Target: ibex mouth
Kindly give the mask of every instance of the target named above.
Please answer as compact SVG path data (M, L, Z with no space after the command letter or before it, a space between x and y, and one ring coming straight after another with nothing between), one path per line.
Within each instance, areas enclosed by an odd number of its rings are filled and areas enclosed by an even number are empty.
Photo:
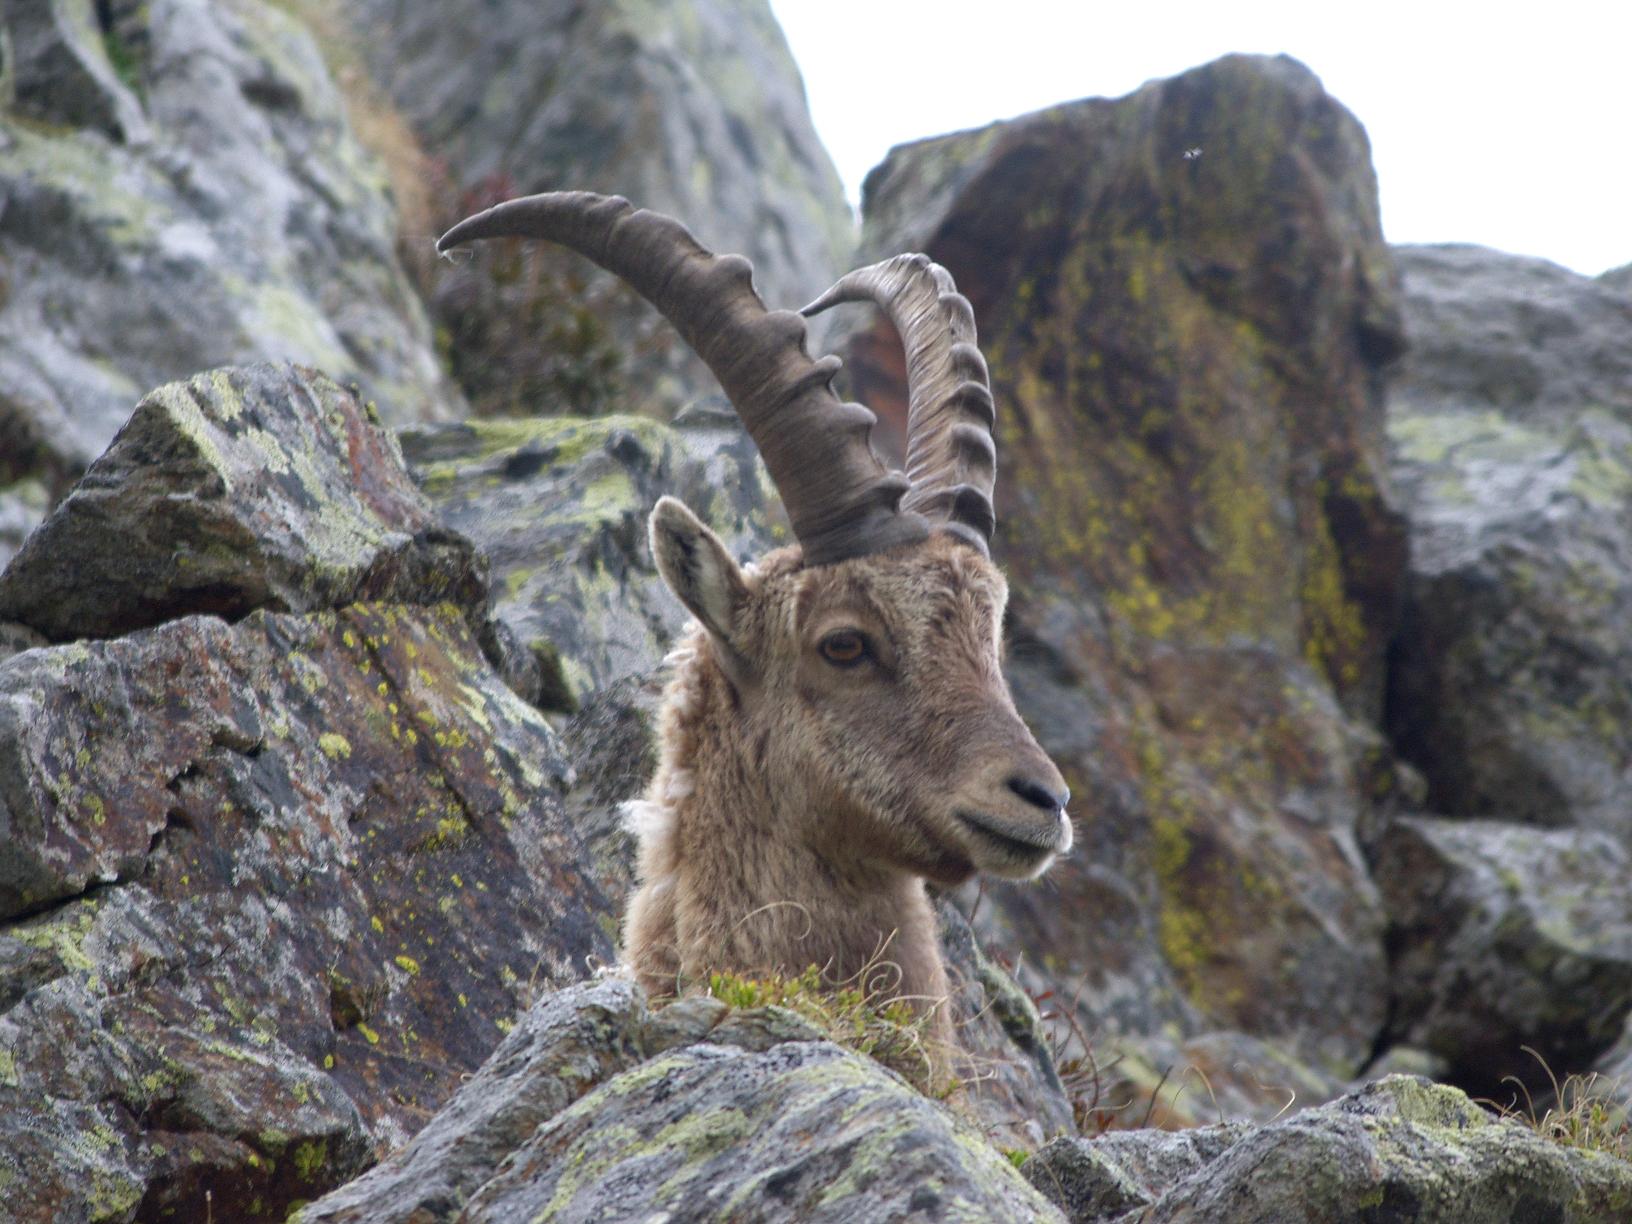
M1029 864L1036 864L1057 852L1062 848L1061 823L1057 819L1051 827L1027 827L1013 825L986 814L965 811L957 813L959 819L983 841L997 847L1006 857Z

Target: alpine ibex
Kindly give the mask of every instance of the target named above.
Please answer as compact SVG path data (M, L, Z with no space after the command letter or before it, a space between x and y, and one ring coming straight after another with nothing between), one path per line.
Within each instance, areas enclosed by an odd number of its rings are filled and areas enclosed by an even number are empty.
M708 253L676 220L591 193L554 193L510 201L461 222L439 241L439 250L493 235L544 238L572 248L626 280L670 320L718 378L756 444L781 495L798 543L741 569L711 530L676 499L662 498L650 517L651 547L661 576L696 620L679 651L661 715L661 765L644 801L634 806L641 882L627 913L624 956L648 991L659 996L708 980L710 971L798 973L814 962L834 981L853 981L887 961L900 972L887 989L924 1007L948 994L925 880L953 886L980 869L1011 878L1033 878L1072 843L1065 782L1016 714L999 665L1006 582L988 557L995 469L993 402L969 304L942 268L915 254L851 272L803 313L858 299L878 303L901 332L909 361L907 472L888 472L870 447L873 413L832 393L837 357L809 358L800 314L767 310L753 288L747 259Z

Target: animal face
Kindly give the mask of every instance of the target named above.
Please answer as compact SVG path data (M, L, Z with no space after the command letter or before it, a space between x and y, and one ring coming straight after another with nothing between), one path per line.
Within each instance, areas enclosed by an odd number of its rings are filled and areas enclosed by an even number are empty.
M1000 572L980 553L946 534L885 553L807 568L793 549L773 554L749 572L740 571L710 531L679 503L666 498L652 516L653 549L665 579L706 628L737 697L743 744L781 808L810 823L798 832L834 865L889 865L951 885L982 869L1009 878L1035 877L1072 844L1065 783L1016 713L1000 667L1001 624L1008 591Z

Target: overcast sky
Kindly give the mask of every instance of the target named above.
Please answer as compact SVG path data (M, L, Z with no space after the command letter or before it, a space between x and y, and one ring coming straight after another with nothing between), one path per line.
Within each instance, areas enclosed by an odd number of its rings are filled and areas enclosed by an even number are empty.
M1366 5L1270 0L1107 4L1077 0L771 0L803 72L815 122L855 203L862 179L893 144L978 125L1084 96L1115 97L1230 52L1289 53L1307 64L1368 129L1379 179L1384 231L1392 242L1466 241L1544 257L1591 275L1632 261L1632 0L1542 0L1521 5L1505 0L1380 0Z

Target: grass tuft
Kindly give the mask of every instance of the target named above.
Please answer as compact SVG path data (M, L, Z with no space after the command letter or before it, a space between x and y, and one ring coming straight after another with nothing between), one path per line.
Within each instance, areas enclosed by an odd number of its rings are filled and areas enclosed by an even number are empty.
M1632 1123L1625 1109L1613 1103L1619 1095L1620 1082L1607 1080L1596 1073L1566 1075L1562 1082L1539 1052L1528 1046L1520 1047L1542 1067L1552 1087L1553 1104L1539 1112L1531 1092L1517 1076L1506 1076L1503 1081L1516 1087L1516 1096L1507 1105L1487 1100L1482 1102L1504 1119L1520 1122L1551 1141L1570 1148L1603 1154L1632 1163Z
M710 976L708 994L734 1008L745 1009L773 1006L784 1008L804 1018L835 1043L865 1055L897 1073L926 1096L942 1100L956 1088L940 1071L942 1062L931 1035L935 1008L919 1010L904 998L877 1000L856 985L832 985L824 980L820 967L813 965L795 978L775 975L753 978L718 971Z

